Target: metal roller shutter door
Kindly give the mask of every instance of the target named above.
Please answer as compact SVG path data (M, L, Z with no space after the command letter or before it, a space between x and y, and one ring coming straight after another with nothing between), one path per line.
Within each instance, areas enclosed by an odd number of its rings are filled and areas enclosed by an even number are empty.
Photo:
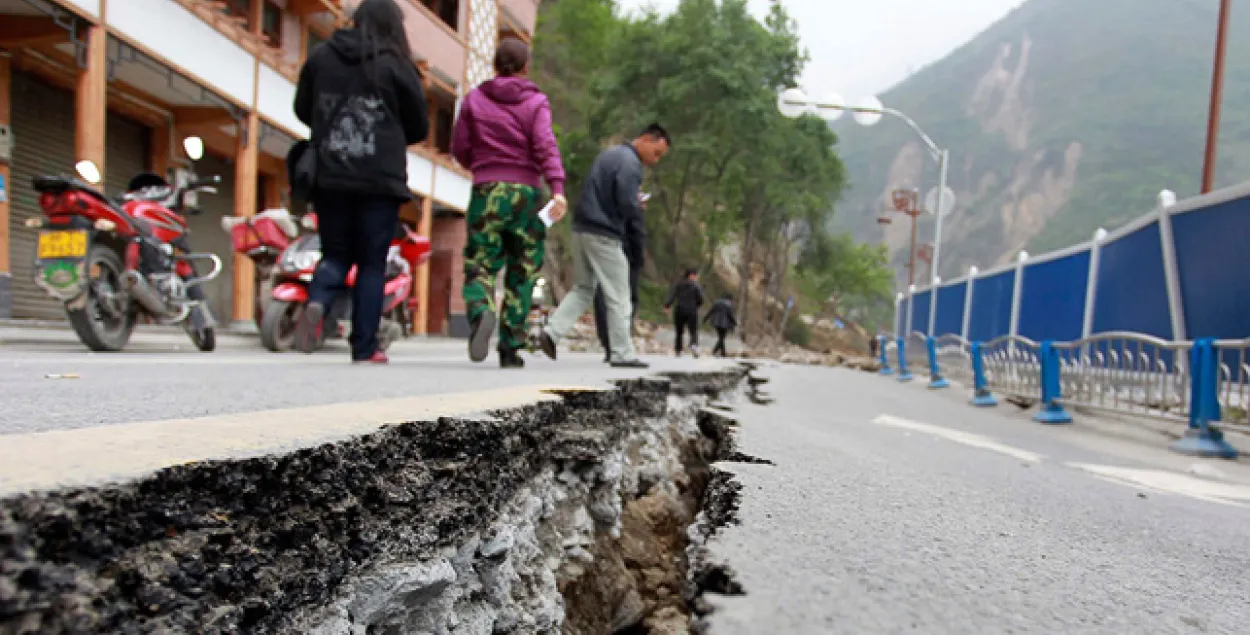
M222 259L223 269L218 278L206 284L205 291L215 318L223 325L230 323L232 317L233 297L233 251L229 236L221 229L221 219L234 213L235 165L207 152L202 159L195 164L195 171L201 177L219 175L223 178L216 194L201 193L198 198L202 214L188 217L189 239L192 249L198 252L212 252Z
M112 196L125 192L130 180L137 174L148 171L150 130L146 125L109 112L107 119L105 170L105 190L108 195Z
M25 219L41 215L36 194L30 187L31 179L42 174L73 174L75 135L75 105L72 93L50 85L26 74L14 73L13 78L13 125L17 142L14 155L13 180L15 184L11 220L14 317L64 320L63 308L32 283L32 272L35 233L22 225ZM109 112L106 125L105 191L110 194L122 192L135 174L146 170L150 132L145 126Z
M12 168L10 236L12 278L13 316L19 318L64 319L63 307L34 284L32 277L35 239L36 233L24 226L25 219L41 216L37 196L31 187L31 180L37 176L49 174L69 174L73 173L75 134L75 106L72 93L44 83L24 73L12 73L12 123L15 143Z

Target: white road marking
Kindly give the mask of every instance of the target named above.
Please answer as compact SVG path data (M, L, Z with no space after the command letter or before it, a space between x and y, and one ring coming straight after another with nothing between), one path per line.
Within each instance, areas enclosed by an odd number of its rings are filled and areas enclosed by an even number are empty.
M1250 486L1227 483L1216 482L1183 474L1159 470L1145 469L1078 463L1065 463L1066 466L1086 472L1107 481L1162 493L1170 493L1210 502L1241 507L1248 506L1235 501L1250 501Z
M381 426L409 421L432 421L439 417L477 413L560 399L552 391L599 390L592 386L549 385L529 385L478 391L245 412L201 417L125 423L77 429L0 436L0 496L26 491L85 485L136 478L159 469L188 462L245 458L277 453L376 432Z
M873 422L877 424L925 433L943 438L961 444L1003 454L1030 463L1036 463L1042 460L1043 456L1029 451L1002 444L994 440L984 436L928 424L883 414L875 418Z

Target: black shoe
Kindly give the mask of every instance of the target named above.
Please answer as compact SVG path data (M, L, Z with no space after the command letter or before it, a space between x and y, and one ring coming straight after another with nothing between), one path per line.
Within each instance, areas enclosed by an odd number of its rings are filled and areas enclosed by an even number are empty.
M311 302L306 304L302 313L296 325L295 342L297 349L306 354L310 354L316 351L322 340L322 333L324 325L325 308L322 304Z
M520 356L517 350L509 350L501 349L498 351L499 357L500 368L507 369L519 369L524 368L525 364L523 359Z
M649 364L637 359L624 361L612 361L610 365L614 368L645 369L649 368Z
M557 346L555 342L547 332L543 331L539 337L539 346L543 353L552 360L557 360Z
M495 328L497 321L495 314L491 311L485 311L472 323L468 346L470 360L475 363L484 361L488 356L491 335Z

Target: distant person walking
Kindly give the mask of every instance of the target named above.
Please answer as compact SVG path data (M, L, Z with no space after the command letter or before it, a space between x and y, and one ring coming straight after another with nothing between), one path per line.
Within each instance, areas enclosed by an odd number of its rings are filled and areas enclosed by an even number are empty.
M316 166L311 198L317 213L322 256L308 290L308 301L296 327L296 344L304 353L312 353L321 343L325 312L344 288L347 274L354 265L358 269L352 293L351 357L354 362L387 364L387 356L379 348L377 334L382 312L387 255L397 225L400 205L412 197L407 185L407 147L425 140L428 130L426 99L403 26L403 13L393 0L363 0L353 14L353 28L336 30L326 46L316 48L301 69L293 107L298 118L312 130L306 152L315 152Z
M738 325L732 301L732 295L725 294L713 304L705 316L703 322L708 323L714 328L717 334L717 342L711 353L715 356L727 357L727 351L725 339L728 333L736 329Z
M471 327L468 345L470 360L481 363L488 355L491 335L496 326L495 283L499 271L505 268L504 297L498 310L499 338L497 348L501 368L521 368L525 365L518 353L527 343L526 321L532 304L532 292L544 259L546 227L538 215L543 197L541 185L545 178L554 199L551 219L560 220L568 207L564 194L565 173L553 130L550 101L528 77L530 55L528 47L516 38L505 38L499 45L493 62L497 77L470 91L463 101L452 139L452 156L472 171L474 186L467 214L468 236L464 252L465 281L462 290Z
M631 142L604 150L596 159L585 182L580 203L573 215L574 286L561 303L541 336L542 350L552 359L556 359L558 342L572 330L577 320L590 308L596 289L602 287L605 298L611 350L611 364L615 367L646 368L647 364L638 359L630 336L629 321L632 305L629 295L629 264L623 249L626 222L631 215L639 215L640 191L644 166L654 166L666 154L670 146L670 136L659 124L651 124Z
M675 331L675 350L677 357L683 353L683 333L688 332L690 340L690 350L694 356L698 358L698 333L699 327L698 312L704 302L704 294L700 284L697 269L688 269L682 279L673 286L664 305L666 313L670 312L673 318Z
M632 335L633 321L638 311L638 285L642 269L645 263L645 225L641 211L646 209L647 203L645 195L640 195L639 213L630 214L625 225L623 247L629 266L629 282L631 309L629 320L629 328ZM596 290L594 302L594 313L598 338L605 353L604 363L611 363L611 342L609 333L606 302L602 286Z

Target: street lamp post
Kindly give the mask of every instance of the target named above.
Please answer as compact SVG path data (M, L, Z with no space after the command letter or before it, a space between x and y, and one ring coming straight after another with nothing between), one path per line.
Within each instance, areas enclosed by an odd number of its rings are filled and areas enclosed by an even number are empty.
M918 135L939 167L939 181L937 189L931 195L933 199L930 211L936 215L934 248L931 266L931 288L939 270L942 223L943 216L953 207L953 193L949 192L946 184L947 176L948 152L940 148L919 126L915 121L900 111L886 107L875 97L869 97L857 106L847 106L839 95L831 94L820 100L812 100L800 88L789 88L780 94L777 108L785 117L796 118L809 114L817 115L831 122L837 120L845 112L850 111L856 122L864 126L876 125L884 115L888 115L900 119ZM930 302L930 331L932 331L936 313L936 302Z

